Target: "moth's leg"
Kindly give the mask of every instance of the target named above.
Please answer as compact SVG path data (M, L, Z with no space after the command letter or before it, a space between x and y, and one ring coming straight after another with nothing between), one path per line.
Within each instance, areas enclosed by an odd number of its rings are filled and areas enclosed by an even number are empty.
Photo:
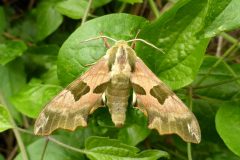
M136 94L133 90L132 103L133 104L131 105L136 106Z
M102 38L104 42L105 47L109 49L111 47L109 43L107 42L107 38L106 37L102 37ZM103 36L103 34L104 33L100 32L100 35Z
M133 41L131 45L131 48L134 49L135 49L136 43L136 41ZM140 32L140 28L137 32L137 33L134 39L136 39L138 36Z

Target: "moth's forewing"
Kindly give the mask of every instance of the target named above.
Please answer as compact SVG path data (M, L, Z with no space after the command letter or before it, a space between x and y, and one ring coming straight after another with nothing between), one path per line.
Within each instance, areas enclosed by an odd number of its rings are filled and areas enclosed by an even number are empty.
M56 96L53 100L48 103L40 114L35 123L34 129L34 133L38 135L49 135L53 131L58 128L73 130L78 126L87 126L87 119L88 115L94 111L98 107L102 106L102 102L101 98L106 86L105 84L110 80L108 64L108 61L106 57L103 57L98 63L94 65L83 75L79 78L74 81Z
M131 75L130 82L131 80L132 85L137 97L137 105L144 113L148 115L149 119L149 129L157 129L160 134L170 134L174 133L179 135L183 139L188 142L196 143L200 143L201 137L200 128L196 118L193 114L175 94L161 81L160 81L142 61L139 57L136 62L134 71Z

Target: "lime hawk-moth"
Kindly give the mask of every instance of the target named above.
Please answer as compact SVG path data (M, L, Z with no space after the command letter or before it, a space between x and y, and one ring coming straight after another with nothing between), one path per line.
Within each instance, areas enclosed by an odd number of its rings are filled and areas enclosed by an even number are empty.
M87 119L88 115L94 112L98 108L102 106L108 106L112 120L116 127L120 127L124 124L128 101L132 91L133 93L133 105L142 111L148 118L149 123L148 127L151 129L156 129L161 135L166 134L178 134L185 142L199 143L201 139L200 127L194 115L174 93L160 80L156 76L144 63L136 54L133 48L128 45L128 42L142 39L136 39L128 41L121 40L115 42L115 44L107 50L106 54L84 74L72 82L47 104L35 122L34 133L38 135L48 135L53 131L59 128L74 130L79 126L83 127L87 126ZM110 38L105 36L100 37ZM145 41L148 45L151 44Z

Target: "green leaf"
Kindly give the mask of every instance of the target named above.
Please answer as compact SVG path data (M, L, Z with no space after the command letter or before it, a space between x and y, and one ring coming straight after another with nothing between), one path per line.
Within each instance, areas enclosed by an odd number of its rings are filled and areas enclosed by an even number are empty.
M83 17L81 16L83 16L88 4L88 2L83 0L79 1L80 0L69 0L60 2L56 5L56 9L62 14L67 16L73 19L79 19Z
M144 140L150 133L150 130L147 128L143 128L142 126L135 124L131 124L133 125L130 125L121 129L118 134L118 139L125 143L129 145L135 146L136 145L140 142Z
M73 19L78 19L82 18L84 14L86 9L87 9L88 3L90 1L86 0L80 0L82 1L76 0L68 0L64 1L57 3L56 8L59 12L60 13ZM98 1L93 1L91 8L97 8L106 4L110 2L112 0L96 0Z
M198 95L218 100L225 101L237 100L236 97L239 92L240 87L238 82L236 78L234 81L235 76L234 77L233 73L228 69L232 67L229 65L225 62L224 61L220 62L218 66L214 68L210 74L208 75L210 69L219 59L219 58L211 56L206 56L197 76L196 79L193 84L195 94ZM200 85L196 86L199 82L204 76L208 76L207 77ZM240 65L236 63L235 67L236 69L232 68L233 71L237 71L240 67ZM233 81L228 81L232 79ZM219 84L220 85L215 85L215 84Z
M86 153L88 157L92 160L100 160L98 159L105 160L116 160L114 159L123 160L127 160L131 159L138 160L156 160L161 157L168 157L168 155L166 152L157 150L147 150L140 153L138 148L134 147L124 144L117 140L101 137L89 137L86 142Z
M18 92L26 83L26 76L24 70L24 66L21 60L15 60L3 66L0 65L0 78L1 76L0 85L0 91L9 108L8 108L12 114L12 115L17 122L21 122L22 118L20 115L12 105L10 102L10 97Z
M4 156L1 154L0 155L0 160L5 160Z
M144 27L141 31L139 37L148 41L151 42L158 47L163 49L166 54L163 54L155 49L146 45L137 46L136 51L138 54L157 76L166 83L173 89L177 89L187 85L191 83L194 79L203 60L204 54L209 41L209 39L200 39L198 36L199 31L202 29L207 11L207 8L209 4L207 0L196 0L190 1L186 0L182 0L177 2L172 8L167 11L158 19L153 23L148 26Z
M195 146L194 145L193 151L200 151L201 149L201 152L194 152L194 157L197 157L192 159L204 160L202 159L209 160L239 160L240 158L234 154L223 144L221 140L216 142L202 141L199 145Z
M108 15L97 18L87 22L76 30L65 42L62 46L59 53L58 60L58 71L60 80L63 84L67 84L74 80L78 76L82 73L88 68L87 65L97 61L99 59L106 54L106 47L105 47L102 39L96 40L90 42L80 43L82 41L94 37L99 36L101 32L104 34L116 39L126 39L126 40L134 38L138 29L141 29L148 22L143 18L126 14L111 14L113 15Z
M240 156L240 146L239 148L240 141L239 137L240 133L240 109L239 102L237 103L231 103L227 105L222 106L217 113L216 118L216 127L219 134L229 149L237 155Z
M239 0L211 0L210 3L208 11L208 13L205 26L204 29L204 36L207 37L212 37L221 32L231 30L240 27L240 17L239 12L240 8L240 4Z
M200 125L202 141L206 141L216 143L220 141L221 139L218 135L215 125L215 116L219 108L219 102L215 102L205 99L193 99L193 111Z
M18 38L26 42L31 42L36 41L37 27L36 18L36 14L37 14L35 9L33 9L28 12L24 13L24 16L20 18L19 19L14 21L14 25L11 24L11 27L6 28L6 31ZM8 18L10 18L9 16Z
M200 124L203 139L216 143L220 141L220 138L217 133L215 126L215 116L219 107L225 103L232 101L240 100L238 96L240 87L237 79L234 80L235 77L229 69L230 68L234 71L238 71L240 66L239 64L236 64L233 69L231 64L230 65L225 62L224 61L220 62L218 66L214 68L210 74L208 74L211 67L220 59L213 56L205 56L203 63L195 80L192 85L193 87L194 98L193 101L193 110ZM198 84L201 79L206 76L207 78L200 84ZM233 80L235 81L228 81Z
M33 46L28 49L25 55L28 60L27 62L26 60L27 66L28 64L28 69L33 69L37 67L44 67L47 69L52 69L52 67L56 65L57 56L59 48L57 45L39 45L37 46ZM34 66L35 65L37 66Z
M12 126L9 119L9 114L7 110L1 105L0 106L0 132L2 132L8 129L12 128Z
M24 42L20 41L7 41L4 43L0 44L0 64L4 65L11 61L17 57L23 54L23 53L27 48L27 47Z
M41 80L42 80L44 84L46 84L59 85L59 81L57 75L57 66L55 66L57 65L53 66L45 73L41 76Z
M39 4L37 8L37 40L42 40L48 36L56 30L61 24L63 20L63 18L61 14L55 9L55 3L50 1L48 2L45 1L45 2Z
M145 139L151 132L151 130L146 126L148 125L147 118L140 110L136 109L131 106L132 107L128 107L128 108L126 116L126 121L124 127L119 130L118 135L118 139L122 142L126 144L134 146Z
M11 101L18 110L25 115L30 116L28 117L36 118L40 112L43 106L55 95L62 89L60 86L44 84L41 84L37 82L34 83L32 82L22 89L18 94L14 95L11 99Z
M49 141L47 146L46 151L44 155L44 160L55 160L53 159L62 160L66 160L71 159L71 158L62 147L55 144L50 141ZM27 150L29 157L29 159L34 160L40 160L43 152L44 146L46 142L46 139L44 138L42 138L38 140L27 146ZM22 160L22 158L21 153L19 153L14 160Z
M117 0L119 1L132 4L137 3L142 3L144 1L142 0Z

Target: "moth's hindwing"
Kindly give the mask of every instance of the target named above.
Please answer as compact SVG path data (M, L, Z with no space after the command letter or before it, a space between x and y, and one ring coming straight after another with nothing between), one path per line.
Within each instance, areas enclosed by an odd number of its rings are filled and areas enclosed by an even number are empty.
M110 79L108 65L107 60L104 56L98 63L94 65L83 75L79 78L74 81L62 91L49 103L45 107L35 122L34 133L38 135L49 135L53 131L58 128L73 130L78 126L87 126L87 116L94 111L98 107L102 106L102 94L106 88L106 84Z
M142 61L139 57L135 64L135 69L130 78L134 92L136 93L137 101L136 106L141 110L148 115L149 119L149 129L156 129L161 134L170 134L174 133L179 135L183 139L188 142L196 143L200 143L201 137L200 128L196 118L193 114L175 94L161 81L160 81Z

